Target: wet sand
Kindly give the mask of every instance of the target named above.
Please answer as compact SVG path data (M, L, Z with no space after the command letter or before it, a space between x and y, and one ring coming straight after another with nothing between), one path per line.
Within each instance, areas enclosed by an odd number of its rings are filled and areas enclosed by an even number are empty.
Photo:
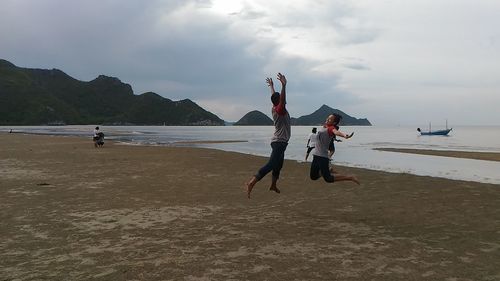
M500 280L500 185L495 185L341 167L336 167L340 172L355 173L362 182L361 186L343 182L328 184L321 180L314 182L308 179L309 164L285 161L280 181L281 195L268 191L269 175L255 186L251 199L247 199L243 185L265 162L266 158L207 149L182 147L150 147L115 145L108 141L102 149L95 149L91 141L81 138L0 134L0 280L385 280Z
M448 157L463 158L480 160L495 161L500 161L500 153L494 152L476 152L454 151L438 150L416 149L389 148L375 148L375 150L392 152L405 153L417 154L426 155L441 156Z
M174 143L177 144L210 144L227 143L236 143L249 142L246 140L198 140L196 141L178 141Z

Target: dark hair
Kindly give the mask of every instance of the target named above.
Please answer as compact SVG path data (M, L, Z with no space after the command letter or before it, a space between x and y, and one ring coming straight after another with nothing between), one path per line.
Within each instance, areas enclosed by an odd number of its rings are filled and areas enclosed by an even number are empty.
M99 127L98 126L94 129L99 130Z
M317 128L315 127L312 128L312 133L316 133L317 132Z
M274 92L271 96L271 100L274 106L277 106L279 104L280 98L280 93L276 92Z
M342 116L340 114L334 113L333 116L334 114L335 118L334 124L337 125L339 124L342 119Z

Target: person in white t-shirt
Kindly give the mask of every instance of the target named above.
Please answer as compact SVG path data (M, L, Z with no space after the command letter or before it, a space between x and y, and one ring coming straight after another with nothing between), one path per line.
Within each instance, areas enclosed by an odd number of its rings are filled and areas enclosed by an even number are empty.
M310 153L315 147L315 143L317 128L315 127L312 128L312 133L309 134L307 145L306 144L307 149L305 159L306 162Z

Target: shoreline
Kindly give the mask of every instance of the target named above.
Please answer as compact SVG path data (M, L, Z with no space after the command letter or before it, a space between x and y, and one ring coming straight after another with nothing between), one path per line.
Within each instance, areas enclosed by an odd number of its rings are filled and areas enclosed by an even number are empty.
M234 139L228 140L206 139L208 140L180 141L176 141L169 143L152 143L127 141L111 138L106 140L107 143L112 143L119 145L145 147L177 147L213 149L221 151L240 153L244 155L262 157L267 159L268 155L263 155L237 151L214 147L204 147L198 145L208 144L241 143L249 142L246 140L240 140ZM377 151L412 154L419 155L436 156L487 161L500 162L500 152L485 152L463 151L440 150L420 149L392 148L372 148L372 150ZM334 163L335 166L348 168L365 169L371 171L376 171L394 174L410 174L418 176L424 176L440 178L452 180L465 181L499 185L500 183L496 181L491 181L489 177L478 179L458 177L451 177L447 174L431 175L427 174L413 173L410 171L400 171L388 168L388 169L373 168L354 165ZM61 134L40 133L32 132L18 132L12 133L4 132L0 132L0 135L3 134L7 135L12 134L16 134L30 136L36 136L59 137L85 139L89 137L85 135ZM311 163L298 159L293 159L284 157L285 159L299 163Z
M373 150L390 152L403 153L414 154L435 156L448 157L467 159L481 160L490 161L495 161L500 162L500 152L484 152L464 151L442 150L418 149L394 148L374 148Z
M205 148L156 146L123 146L107 140L103 148L94 148L90 138L10 134L0 134L0 237L0 270L4 279L25 280L41 279L58 280L256 280L376 280L496 280L500 275L500 270L496 265L500 257L498 238L500 226L500 190L497 185L376 171L338 166L339 173L354 173L361 181L361 186L346 182L329 184L321 180L313 181L308 178L309 164L286 159L279 181L280 195L269 191L270 174L257 184L252 193L252 199L247 199L244 184L268 159L262 157Z

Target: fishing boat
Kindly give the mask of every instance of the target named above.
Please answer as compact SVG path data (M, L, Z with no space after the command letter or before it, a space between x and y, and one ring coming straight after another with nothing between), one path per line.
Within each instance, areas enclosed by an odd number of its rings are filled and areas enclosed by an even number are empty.
M444 130L440 130L432 131L431 127L431 123L429 123L429 130L428 132L424 132L419 128L417 128L417 131L420 132L421 135L439 135L444 136L448 135L452 128L449 128L448 130L448 123L446 119L446 129Z

